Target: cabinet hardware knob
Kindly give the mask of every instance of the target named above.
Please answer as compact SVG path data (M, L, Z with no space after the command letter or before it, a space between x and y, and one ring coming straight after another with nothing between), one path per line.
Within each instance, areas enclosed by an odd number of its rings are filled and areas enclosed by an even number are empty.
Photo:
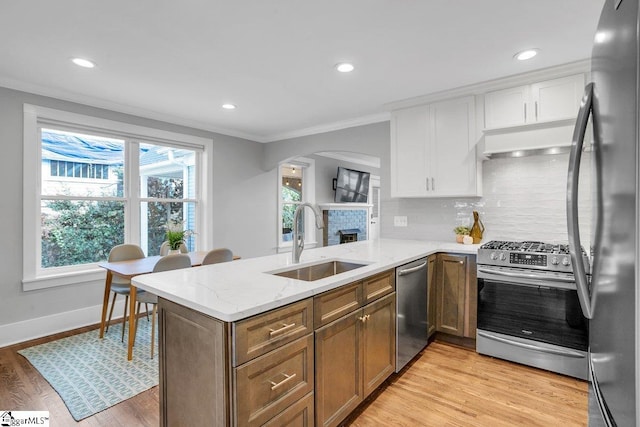
M362 321L363 322L364 322L370 318L370 315L368 314L360 317L358 317L358 320Z
M295 321L294 323L290 324L283 323L281 328L275 330L270 328L269 330L270 332L269 333L270 337L283 333L287 331L296 326L296 325Z
M460 264L464 264L464 261L459 261Z
M285 377L286 378L278 383L272 382L274 381L269 381L269 382L272 386L271 385L271 390L274 390L279 387L296 377L296 373L289 375L282 373Z

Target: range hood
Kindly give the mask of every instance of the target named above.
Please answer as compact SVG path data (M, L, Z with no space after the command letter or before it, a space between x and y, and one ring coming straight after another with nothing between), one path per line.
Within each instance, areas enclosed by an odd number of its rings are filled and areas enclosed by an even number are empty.
M571 147L575 118L547 123L530 124L496 129L483 129L484 139L484 146L483 155L488 158L521 157L535 155L568 153Z

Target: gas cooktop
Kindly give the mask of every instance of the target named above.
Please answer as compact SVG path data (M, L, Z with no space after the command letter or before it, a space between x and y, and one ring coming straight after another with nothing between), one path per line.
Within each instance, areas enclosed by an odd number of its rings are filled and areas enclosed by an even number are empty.
M514 242L508 241L491 241L483 245L482 245L480 249L485 249L510 251L542 253L559 254L569 254L569 246L562 244L549 244L541 242L533 241Z
M551 244L535 241L524 241L520 242L508 241L491 241L484 244L478 249L477 262L479 264L506 267L522 268L562 272L572 272L569 245L565 244ZM582 248L582 257L586 268L588 265L588 259L584 250Z

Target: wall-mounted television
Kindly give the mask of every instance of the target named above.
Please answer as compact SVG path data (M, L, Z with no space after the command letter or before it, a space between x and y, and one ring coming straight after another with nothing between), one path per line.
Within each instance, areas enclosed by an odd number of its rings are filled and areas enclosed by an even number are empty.
M370 173L350 169L341 167L338 167L337 172L337 178L333 180L335 193L334 201L338 203L367 203L369 189Z

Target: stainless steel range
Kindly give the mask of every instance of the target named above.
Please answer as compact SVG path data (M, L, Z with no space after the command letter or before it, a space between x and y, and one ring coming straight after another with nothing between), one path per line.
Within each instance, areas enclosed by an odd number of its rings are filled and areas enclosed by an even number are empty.
M477 256L478 296L477 352L583 379L588 378L588 323L580 308L568 245L551 244L529 241L520 242L490 241L479 248ZM587 254L582 251L586 271L589 271Z

